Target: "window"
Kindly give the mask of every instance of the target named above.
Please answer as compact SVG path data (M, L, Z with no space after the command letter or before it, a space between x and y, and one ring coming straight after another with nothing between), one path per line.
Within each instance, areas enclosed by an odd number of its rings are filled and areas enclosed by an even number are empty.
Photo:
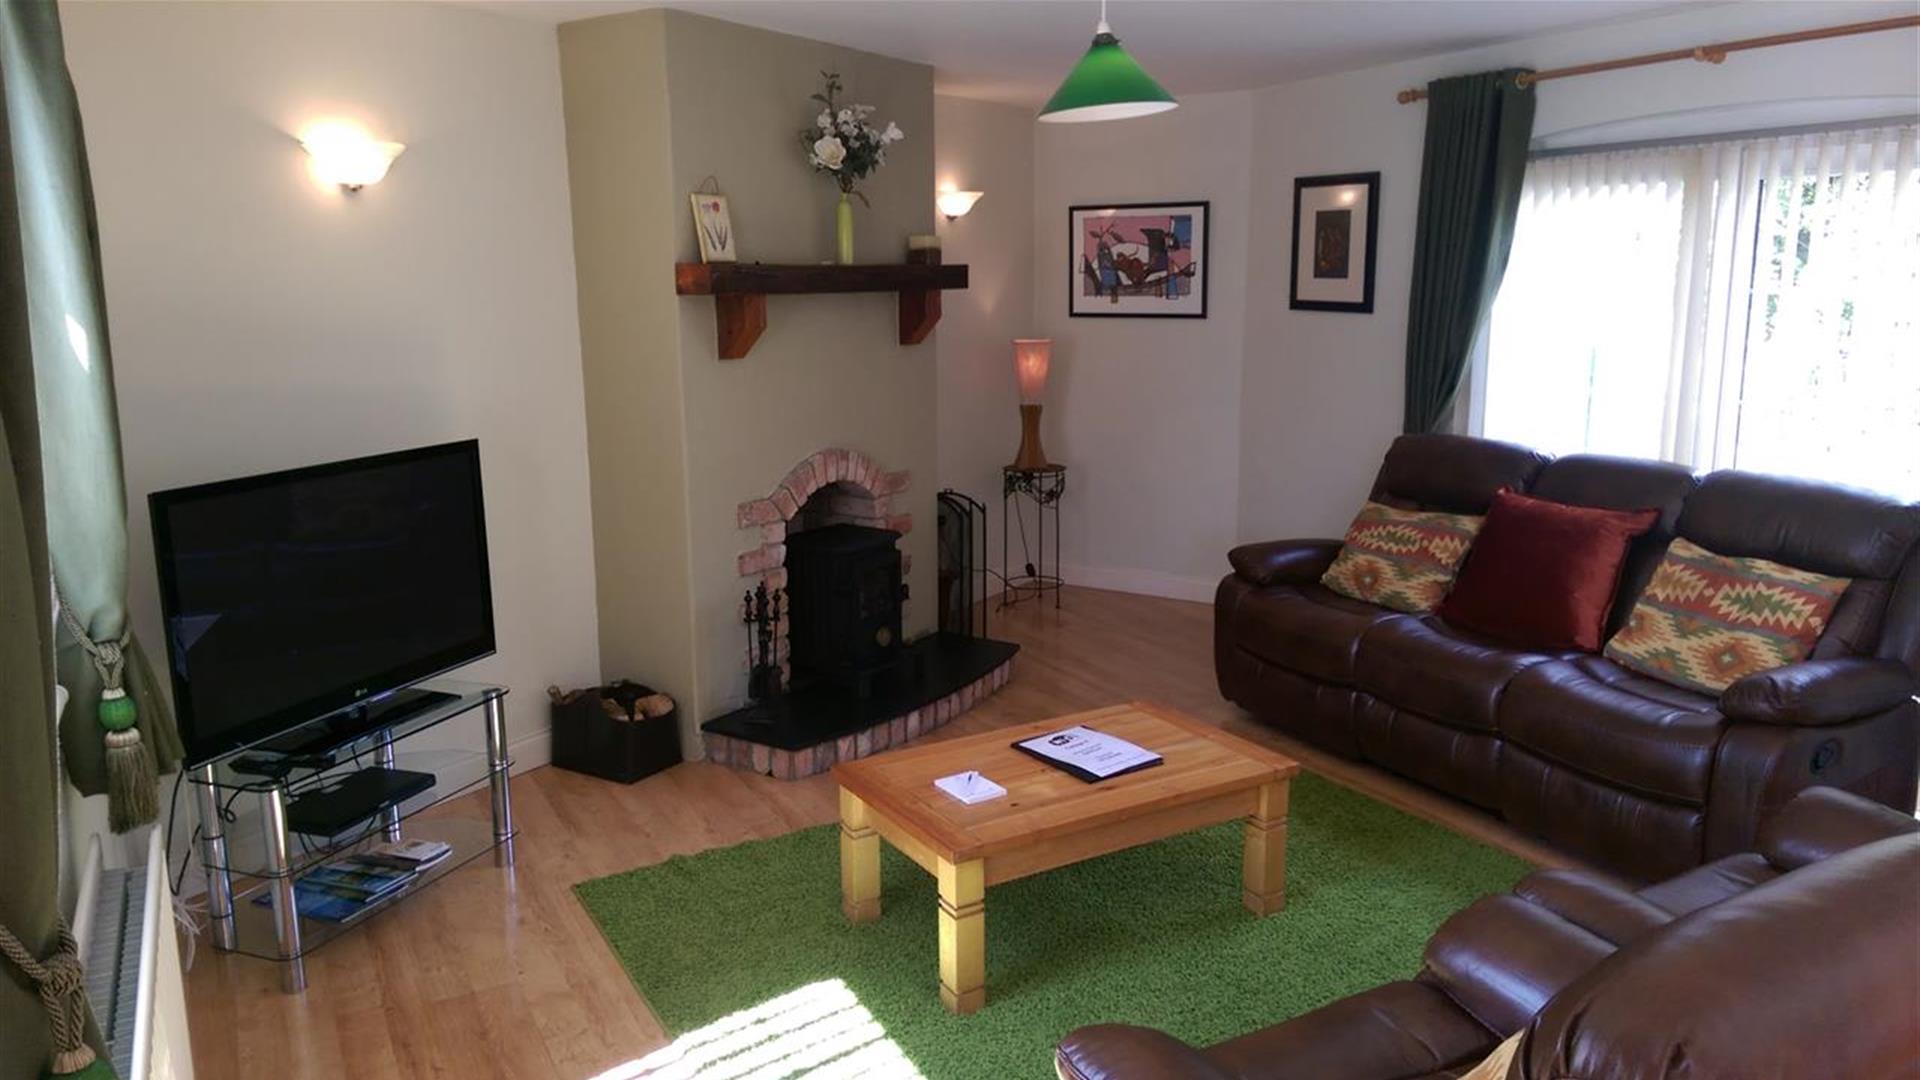
M1704 470L1729 467L1812 476L1920 499L1920 185L1915 125L1540 158L1529 165L1510 261L1487 330L1481 433L1560 453L1589 452L1663 458Z

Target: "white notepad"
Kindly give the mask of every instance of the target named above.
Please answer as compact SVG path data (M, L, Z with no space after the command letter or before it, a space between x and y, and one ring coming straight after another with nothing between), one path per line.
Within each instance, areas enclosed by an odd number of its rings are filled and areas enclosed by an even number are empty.
M971 805L1006 796L1006 789L975 771L968 771L937 779L934 783L942 792L964 804Z

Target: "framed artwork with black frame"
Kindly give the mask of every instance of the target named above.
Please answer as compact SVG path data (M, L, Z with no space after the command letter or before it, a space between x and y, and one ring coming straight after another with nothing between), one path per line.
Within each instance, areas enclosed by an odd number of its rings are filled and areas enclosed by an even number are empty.
M1290 309L1367 313L1373 312L1378 195L1381 172L1296 177L1294 184L1292 227L1292 262L1290 280Z
M1210 203L1206 201L1080 205L1069 207L1068 310L1073 317L1133 317L1206 318Z

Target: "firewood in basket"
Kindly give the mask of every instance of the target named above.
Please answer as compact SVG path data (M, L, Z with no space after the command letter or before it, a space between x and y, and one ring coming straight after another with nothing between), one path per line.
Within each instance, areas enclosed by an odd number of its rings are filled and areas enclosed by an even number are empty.
M635 703L637 712L642 716L648 719L654 719L665 715L674 710L674 701L670 696L660 693L655 693L641 698Z
M629 722L635 718L625 711L617 700L609 697L604 697L600 699L602 710L613 719L624 722Z

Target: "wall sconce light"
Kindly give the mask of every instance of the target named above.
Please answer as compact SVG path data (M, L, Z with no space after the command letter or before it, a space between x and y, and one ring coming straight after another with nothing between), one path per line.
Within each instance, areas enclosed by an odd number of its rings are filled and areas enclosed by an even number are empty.
M298 138L310 157L310 172L323 183L336 184L351 192L380 181L387 173L392 163L405 148L404 144L377 140L358 125L343 121L323 121L307 126Z
M942 190L936 193L936 203L939 210L950 222L967 214L984 192L976 191Z

